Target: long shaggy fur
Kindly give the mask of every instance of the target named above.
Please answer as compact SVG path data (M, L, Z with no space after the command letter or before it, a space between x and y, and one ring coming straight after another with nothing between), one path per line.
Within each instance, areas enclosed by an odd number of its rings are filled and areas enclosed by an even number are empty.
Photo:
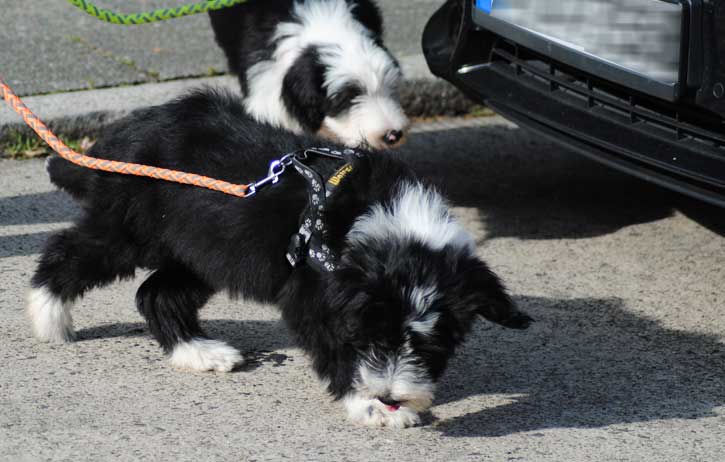
M477 315L515 329L526 327L531 319L515 310L500 281L474 253L471 238L449 214L445 201L392 155L369 154L353 161L352 169L328 201L323 218L328 228L327 243L341 258L337 271L320 273L303 264L293 270L284 255L308 201L305 184L295 172L285 173L278 183L246 200L191 186L83 169L54 156L47 164L51 180L82 203L82 213L72 228L56 233L48 241L32 281L34 294L29 306L36 332L46 341L71 339L70 305L88 290L134 274L137 267L153 270L137 291L136 303L149 328L175 366L186 369L228 371L242 360L235 348L207 337L198 319L198 311L217 291L277 305L298 343L310 355L315 372L327 383L329 392L344 403L352 419L368 425L406 426L418 423L418 414L432 404L434 388L456 346L461 342ZM112 126L90 151L89 155L188 171L240 184L264 177L270 161L286 153L320 144L321 140L297 135L252 120L235 97L206 90L162 106L141 110ZM336 161L318 156L310 164L327 178L340 166Z
M245 3L229 9L209 12L218 43L226 54L230 70L238 75L247 109L257 120L288 129L296 133L319 133L352 147L366 145L377 150L400 144L409 123L400 107L397 90L400 74L399 64L382 44L382 18L376 5L370 0L265 0Z

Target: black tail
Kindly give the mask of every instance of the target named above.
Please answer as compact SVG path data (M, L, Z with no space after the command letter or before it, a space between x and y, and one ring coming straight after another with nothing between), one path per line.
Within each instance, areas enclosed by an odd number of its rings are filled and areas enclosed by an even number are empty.
M47 159L46 164L46 169L52 183L64 191L68 193L77 201L82 202L89 195L89 171L82 167L76 165L54 154Z

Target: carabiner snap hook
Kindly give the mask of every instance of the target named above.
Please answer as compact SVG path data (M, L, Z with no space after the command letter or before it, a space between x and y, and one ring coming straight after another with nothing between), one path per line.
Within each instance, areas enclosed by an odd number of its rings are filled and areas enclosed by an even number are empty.
M285 171L287 166L291 165L295 161L303 161L308 159L310 153L320 154L330 157L338 158L343 154L337 151L331 151L327 148L323 148L319 152L316 147L311 149L306 149L286 154L278 160L271 162L268 171L268 175L263 179L248 185L247 191L245 196L248 197L256 194L258 190L264 186L271 184L276 184L279 180L280 175ZM349 152L355 152L351 150Z
M279 180L279 176L285 171L287 163L284 157L282 159L271 162L268 172L268 176L263 179L250 184L248 187L246 195L248 197L254 195L262 187L269 184L276 184Z

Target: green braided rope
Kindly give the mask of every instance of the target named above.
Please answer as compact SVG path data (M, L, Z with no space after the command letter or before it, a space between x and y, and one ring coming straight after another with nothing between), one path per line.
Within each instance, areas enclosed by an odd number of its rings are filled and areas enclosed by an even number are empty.
M85 0L67 0L73 5L100 20L111 23L121 25L133 25L144 24L182 17L206 12L212 10L219 10L239 4L244 3L249 0L207 0L196 3L173 8L164 8L144 13L128 14L119 14L106 9L100 8Z

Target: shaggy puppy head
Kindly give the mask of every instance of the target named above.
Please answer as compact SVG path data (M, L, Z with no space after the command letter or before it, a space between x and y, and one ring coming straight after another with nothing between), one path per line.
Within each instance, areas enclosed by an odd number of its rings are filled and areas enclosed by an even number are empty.
M419 423L419 413L427 409L433 401L436 380L440 378L456 346L461 343L478 315L513 328L525 328L531 319L515 309L498 279L475 254L472 239L450 216L440 196L422 186L407 184L399 192L393 203L387 205L377 204L356 221L348 236L348 241L338 269L331 274L325 301L333 353L324 354L323 362L313 356L318 372L330 382L329 389L336 397L342 399L353 421L374 426L407 427Z
M318 133L351 147L366 147L374 149L385 149L401 144L409 125L398 98L398 86L401 76L399 65L382 44L380 19L377 10L363 11L362 5L342 0L321 0L297 3L294 8L295 21L279 24L275 36L274 63L257 65L250 70L250 93L247 106L253 114L261 114L265 120L278 123L299 133L304 132ZM272 83L258 83L259 79L274 80L274 72L282 76L280 99L283 105L281 118L268 109Z
M334 45L310 47L298 59L285 80L282 94L286 105L308 129L352 147L366 147L379 150L401 145L410 123L400 107L397 93L400 76L398 65L386 51L371 42L361 47L364 51L353 59L343 48ZM313 104L299 104L300 94L306 95Z

